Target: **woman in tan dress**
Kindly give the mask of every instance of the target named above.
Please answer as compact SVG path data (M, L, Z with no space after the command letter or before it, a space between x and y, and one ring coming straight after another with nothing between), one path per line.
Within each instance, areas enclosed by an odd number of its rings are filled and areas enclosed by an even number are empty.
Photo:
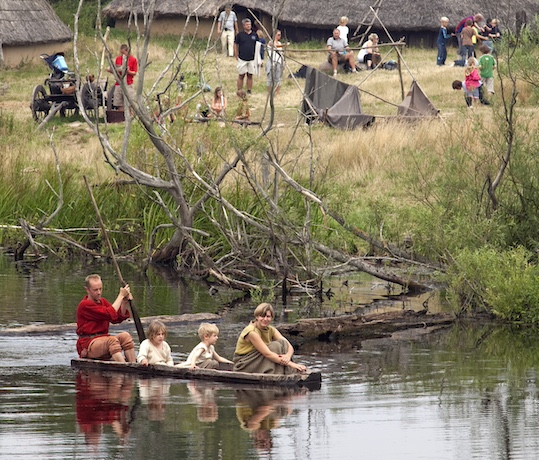
M288 374L295 372L306 372L307 368L303 365L291 361L294 350L292 346L271 323L274 318L274 310L270 303L262 303L255 309L254 314L255 319L241 332L237 342L234 358L234 371L257 373Z

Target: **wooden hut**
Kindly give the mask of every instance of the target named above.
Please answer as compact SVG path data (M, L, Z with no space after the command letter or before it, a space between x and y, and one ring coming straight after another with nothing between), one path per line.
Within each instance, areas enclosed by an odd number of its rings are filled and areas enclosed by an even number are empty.
M539 11L539 3L535 0L522 0L488 1L484 0L443 2L434 0L416 0L412 1L392 0L382 0L378 13L380 20L396 41L403 36L408 44L418 46L434 47L439 27L439 18L444 15L450 18L450 30L463 18L476 13L482 13L485 17L498 18L501 22L502 29L516 29L517 17L532 19ZM312 40L326 40L331 34L332 29L337 25L341 16L348 16L351 35L359 24L368 14L375 0L333 0L329 9L326 1L316 0L236 0L233 4L233 9L240 19L251 16L250 10L264 25L271 32L272 17L278 18L278 26L282 30L284 39L296 42ZM180 34L184 29L186 16L191 16L187 32L202 37L208 37L215 17L227 2L223 0L160 0L156 6L153 34ZM115 22L117 27L126 28L131 11L138 14L142 11L141 0L112 0L110 4L104 9L104 13ZM372 30L379 34L383 42L387 41L387 37L379 22L375 21Z
M66 49L72 38L72 33L68 26L62 22L56 14L47 0L0 0L0 64L9 67L16 66L23 62L27 62L37 58L43 53L51 54Z

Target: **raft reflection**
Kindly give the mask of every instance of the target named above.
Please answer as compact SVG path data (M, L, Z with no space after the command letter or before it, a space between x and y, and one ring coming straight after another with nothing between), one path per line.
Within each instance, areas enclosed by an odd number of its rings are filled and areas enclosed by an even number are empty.
M279 427L280 421L292 413L291 401L307 393L309 390L304 388L294 389L265 389L242 389L236 391L237 404L236 407L236 414L241 428L249 432L253 439L254 447L258 450L265 453L270 453L272 446L272 439L271 430Z
M121 445L125 443L131 430L130 426L133 418L134 408L130 407L131 398L135 385L135 381L132 376L120 374L104 374L92 372L79 372L76 377L76 417L79 428L84 435L87 444L97 450L105 426L110 425L118 437Z
M188 382L187 386L191 399L197 407L197 417L199 421L209 423L215 422L219 419L218 406L215 397L215 388L213 385L206 382L198 382L194 380Z
M139 392L141 401L146 404L148 411L148 420L153 421L161 421L165 420L165 410L166 406L165 402L170 392L170 384L167 380L150 378L148 379L143 379L139 380Z

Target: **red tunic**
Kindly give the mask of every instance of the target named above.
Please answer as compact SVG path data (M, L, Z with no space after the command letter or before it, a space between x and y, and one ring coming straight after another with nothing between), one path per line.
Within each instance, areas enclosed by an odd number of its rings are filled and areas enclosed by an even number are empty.
M138 63L137 59L133 56L129 55L127 59L127 70L136 73L138 70ZM120 69L123 65L123 55L119 55L115 61L116 66ZM130 75L129 72L126 76L126 85L133 85L134 81L134 75ZM114 85L119 86L120 82L116 82Z
M98 336L105 336L109 335L109 327L110 323L117 324L122 322L130 317L128 312L125 316L115 309L105 298L101 298L99 304L85 296L78 306L76 315L77 319L77 334L79 338L77 342L77 350L80 357L82 350L87 349L91 341Z

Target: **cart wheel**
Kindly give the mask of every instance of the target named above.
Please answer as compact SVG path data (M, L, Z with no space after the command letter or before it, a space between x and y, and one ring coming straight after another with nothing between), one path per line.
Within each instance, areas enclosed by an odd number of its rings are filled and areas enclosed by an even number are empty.
M41 121L47 116L49 112L51 107L51 103L47 100L47 96L45 88L41 85L37 85L34 89L32 94L32 98L30 106L34 120L37 122Z

